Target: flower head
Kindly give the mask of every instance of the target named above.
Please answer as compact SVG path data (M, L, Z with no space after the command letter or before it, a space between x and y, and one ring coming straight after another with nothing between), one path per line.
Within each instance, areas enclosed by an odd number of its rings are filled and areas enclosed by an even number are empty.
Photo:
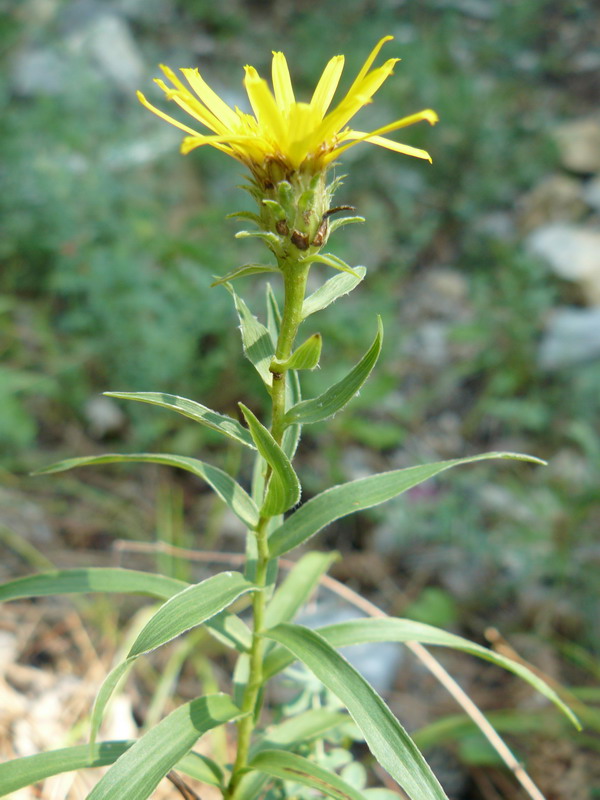
M246 66L244 82L253 115L229 106L205 82L197 69L180 69L189 88L168 67L160 66L170 86L161 79L155 80L168 97L212 133L201 133L169 116L154 106L138 91L138 98L148 109L188 134L182 142L181 150L185 154L199 146L210 145L244 163L261 184L276 182L299 173L313 175L324 171L342 152L362 141L378 145L397 152L432 161L426 151L396 142L383 135L424 120L434 125L438 118L434 111L427 109L397 120L371 132L356 131L347 125L361 108L371 102L373 96L391 74L398 59L388 59L381 67L371 68L382 46L394 37L386 36L378 42L343 98L333 109L329 110L343 70L344 56L335 56L327 64L309 102L298 102L295 97L285 56L280 52L273 52L272 69L273 92L254 67Z

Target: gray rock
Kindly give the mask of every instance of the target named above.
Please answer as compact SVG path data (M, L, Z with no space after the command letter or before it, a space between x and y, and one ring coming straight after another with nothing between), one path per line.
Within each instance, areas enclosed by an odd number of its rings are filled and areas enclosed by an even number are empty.
M600 176L594 178L585 185L583 191L583 196L587 204L596 211L600 213Z
M172 10L171 4L165 0L114 0L113 6L118 13L131 19L137 21L151 23L167 23L170 21Z
M557 310L549 320L544 336L540 344L538 355L538 363L542 369L552 370L595 359L600 357L600 308L587 309L571 308L563 308Z
M420 364L429 367L441 367L448 363L449 359L448 338L448 325L442 322L430 321L422 324L406 342L404 346L405 353Z
M600 231L571 225L555 223L538 228L527 237L526 246L530 252L544 259L557 276L580 285L584 299L591 305L600 305Z
M49 48L29 48L18 52L13 59L11 73L11 88L16 95L21 97L48 96L54 96L63 92L67 83L68 71L66 62L58 53Z
M128 95L142 84L145 73L145 67L144 62L127 23L120 17L110 14L104 14L91 21L84 33L83 47L88 50L102 73L119 89Z
M567 175L556 174L548 176L519 200L520 209L519 218L521 229L529 232L552 221L571 222L580 219L587 211L586 203L584 199L581 181Z
M561 165L567 169L580 174L586 174L600 172L600 117L585 117L561 125L554 131L554 137L558 147Z
M84 408L84 413L88 423L89 434L95 439L102 439L108 435L115 434L122 430L126 422L126 417L119 405L109 398L104 396L94 396L87 401Z
M53 534L43 509L16 491L0 488L0 524L24 539L35 544L47 544L53 540Z

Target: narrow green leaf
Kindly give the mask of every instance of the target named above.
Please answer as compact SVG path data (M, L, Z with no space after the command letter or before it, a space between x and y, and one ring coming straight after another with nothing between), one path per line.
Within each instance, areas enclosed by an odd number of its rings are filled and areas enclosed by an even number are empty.
M282 449L292 462L300 439L302 427L300 424L294 423L286 427L283 434L282 443ZM301 388L298 373L291 369L287 374L288 379L286 383L286 409L300 402L302 398L301 393Z
M326 687L335 694L346 707L362 732L371 751L377 760L399 784L412 800L447 800L445 793L414 743L381 698L356 670L316 632L290 623L284 623L266 632L265 636L282 644L301 660Z
M430 625L406 619L388 617L386 618L365 618L331 625L321 628L317 631L331 645L336 648L359 644L378 642L403 642L414 641L427 645L448 647L479 657L511 672L525 681L556 705L573 723L576 727L580 727L576 717L568 706L550 686L524 665L461 637ZM293 657L279 647L267 657L264 668L265 677L269 678L292 663Z
M143 628L128 653L128 658L141 655L155 649L183 633L203 623L229 606L241 595L257 590L257 586L247 581L240 572L224 572L213 576L197 584L189 586L165 602Z
M266 385L270 387L272 383L272 375L269 370L269 366L274 356L274 349L269 332L250 311L243 299L238 296L230 284L224 284L233 297L236 310L239 318L244 354L253 365Z
M246 264L231 271L224 276L216 280L211 284L211 288L218 286L239 278L252 275L279 272L279 270L276 266L272 266L257 264Z
M239 718L242 714L226 694L216 694L196 699L176 709L122 754L94 788L88 796L88 800L147 800L161 780L188 752L199 738L209 730L226 722Z
M80 769L108 766L112 764L128 749L134 744L134 740L100 742L93 745L80 745L19 758L6 762L0 763L0 798L4 796L55 775ZM207 784L219 787L222 783L223 773L219 766L212 760L195 752L188 752L176 765L176 769Z
M311 336L293 352L289 359L282 361L275 359L271 362L270 369L271 373L280 373L289 370L295 370L306 369L311 370L317 367L320 359L322 347L322 337L320 333L316 333Z
M253 754L265 749L281 748L286 749L317 739L321 739L329 732L342 724L346 724L349 720L347 714L322 708L310 710L288 719L281 723L268 728L253 750ZM285 650L280 645L278 649Z
M162 407L173 411L202 424L254 450L254 445L247 431L237 420L214 411L194 401L181 397L164 393L144 392L127 393L123 392L104 392L105 395L114 398L132 400Z
M381 352L383 333L381 318L378 317L378 332L372 345L360 361L343 379L332 386L316 398L303 401L292 407L285 415L285 423L296 423L309 424L322 421L332 416L340 410L355 396L369 376Z
M272 557L280 556L307 540L333 521L358 511L378 505L395 497L444 471L456 466L495 458L526 461L538 464L546 463L532 456L507 452L491 452L469 457L439 462L382 473L330 488L308 501L286 519L282 525L273 532L269 540L269 548Z
M318 584L321 576L326 573L332 563L339 558L338 553L312 551L301 557L276 591L267 607L265 614L265 627L270 628L282 622L287 622L292 620L300 609L307 601Z
M77 467L110 463L127 463L138 462L162 464L186 470L205 480L231 510L237 516L249 527L254 527L258 521L258 510L255 503L243 488L232 478L222 470L197 459L167 454L108 454L70 459L62 461L40 470L35 474L47 474L64 471Z
M262 225L262 221L258 215L252 212L243 210L242 211L238 211L226 215L225 219L244 219L255 223L260 226ZM248 187L244 186L238 187L248 191Z
M266 302L267 328L271 337L274 353L277 345L281 321L281 314L278 303L270 283L267 283L266 288Z
M363 795L334 773L301 756L281 750L267 750L261 752L253 758L249 765L251 769L258 770L278 779L302 784L338 800L364 800Z
M168 599L188 586L186 582L165 576L140 571L117 568L84 568L52 571L21 578L0 585L0 602L16 599L78 593L78 594L104 592L111 593L141 594L162 599Z
M272 469L272 473L266 493L261 513L266 516L274 516L282 513L296 504L300 497L300 484L295 472L288 458L267 429L262 425L256 417L247 407L240 403L240 407L249 427L251 435L261 456L265 459Z
M95 741L107 705L118 683L131 667L139 656L161 646L187 631L202 624L207 623L242 595L257 588L238 572L224 572L211 577L198 584L188 585L162 605L141 630L129 651L126 660L118 664L106 677L97 695L92 714L90 739Z
M347 294L355 288L363 279L366 273L366 269L363 265L354 268L355 275L344 273L337 274L325 282L323 285L304 300L302 308L302 318L304 319L314 313L324 309L340 297Z
M356 270L352 268L341 259L333 254L325 253L320 253L318 254L309 256L304 259L304 263L321 263L328 266L351 275L360 280L360 275Z
M223 611L213 617L205 623L211 634L220 642L240 652L245 652L249 650L251 646L252 635L250 630L246 624L237 616L227 611Z

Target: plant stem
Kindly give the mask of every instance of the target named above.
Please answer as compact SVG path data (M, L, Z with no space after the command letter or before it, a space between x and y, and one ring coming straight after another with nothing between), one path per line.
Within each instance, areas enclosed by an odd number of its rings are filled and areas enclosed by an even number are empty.
M266 601L267 570L270 559L267 538L271 516L261 516L255 532L257 547L257 558L255 582L261 588L253 593L253 611L252 642L249 657L249 672L241 709L248 713L238 724L237 752L230 782L224 795L228 798L232 796L239 782L242 771L247 764L251 741L256 722L257 705L263 681L263 660L265 643L263 636ZM302 319L302 306L304 299L309 266L287 262L282 267L284 279L284 305L276 351L276 359L286 361L292 353L295 338ZM286 372L274 373L271 392L272 410L271 432L278 444L282 443L286 405ZM265 489L268 484L271 471L269 467L265 479Z

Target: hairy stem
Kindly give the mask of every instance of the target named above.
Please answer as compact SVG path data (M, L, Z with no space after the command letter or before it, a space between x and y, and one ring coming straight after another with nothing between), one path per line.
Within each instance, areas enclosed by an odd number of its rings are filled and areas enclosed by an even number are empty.
M249 673L241 708L248 714L238 722L237 752L230 782L225 794L226 798L232 796L239 782L242 771L247 764L251 741L256 722L256 712L263 680L264 640L263 636L266 599L267 568L270 560L267 539L271 517L262 515L255 532L257 545L256 584L262 588L253 594L253 613L252 642L249 657ZM304 265L286 263L282 268L284 279L284 306L275 356L281 361L287 360L292 353L295 338L302 319L302 310L309 267ZM272 403L272 413L271 432L276 441L281 445L284 429L284 417L286 409L286 371L274 373L271 393ZM269 467L264 481L267 487L271 471Z

